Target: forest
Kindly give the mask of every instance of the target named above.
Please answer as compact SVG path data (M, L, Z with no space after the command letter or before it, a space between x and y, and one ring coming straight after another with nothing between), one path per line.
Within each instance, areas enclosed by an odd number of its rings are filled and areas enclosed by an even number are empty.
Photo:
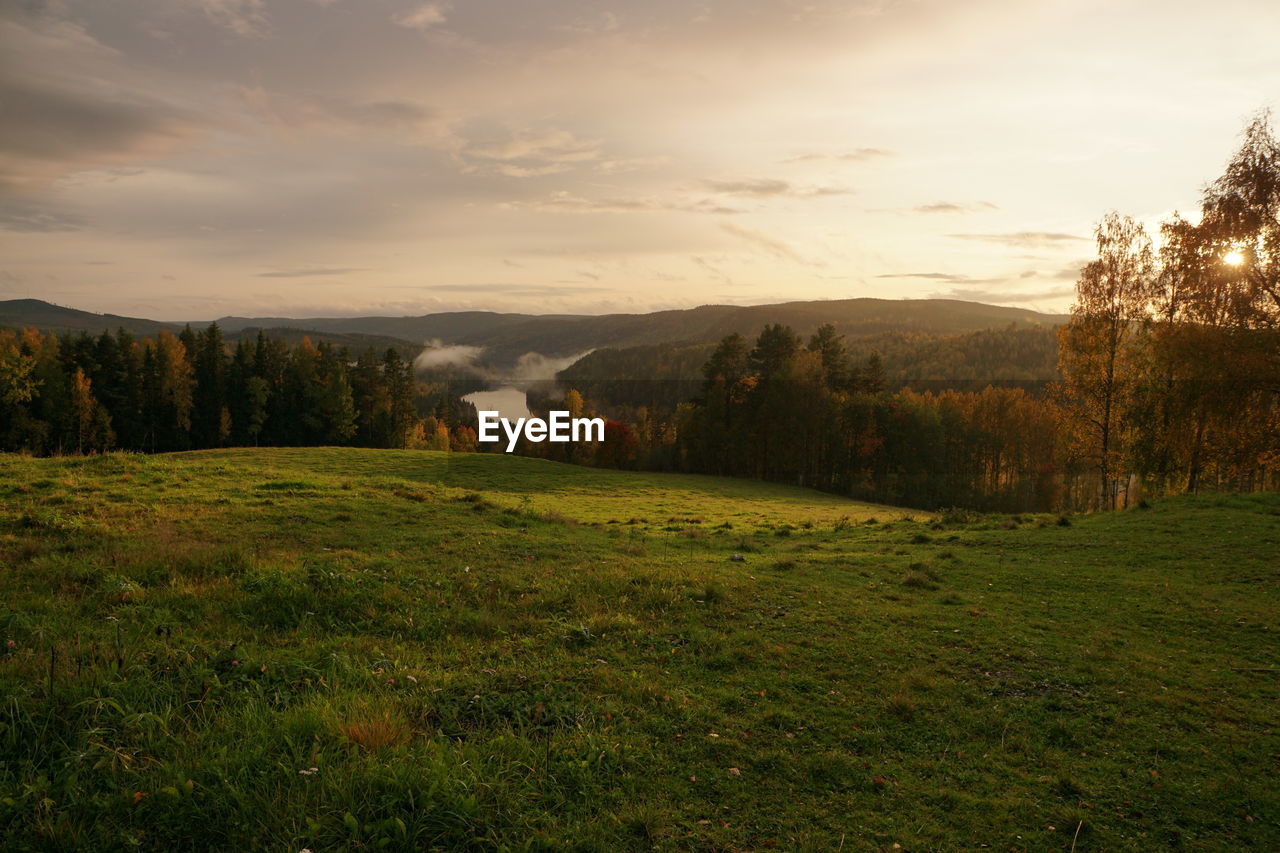
M354 358L348 350L304 337L295 345L259 332L254 341L240 340L233 349L228 347L216 322L198 333L188 328L176 336L162 329L153 337L137 337L126 331L58 336L26 328L20 333L0 330L0 449L43 455L92 453L115 449L162 452L229 446L348 446L474 450L474 434L461 427L452 434L446 424L464 421L467 408L441 385L419 381L410 362L393 346L380 355L370 348Z
M805 338L783 323L767 323L753 340L733 331L715 343L659 344L594 351L527 396L532 410L608 416L605 442L587 445L521 445L520 452L581 464L717 474L797 484L875 501L932 509L950 507L1005 510L1100 509L1139 504L1149 495L1208 489L1251 491L1280 487L1280 152L1267 114L1252 119L1224 174L1206 188L1196 216L1172 215L1153 238L1136 220L1109 212L1096 227L1097 257L1081 270L1073 314L1058 330L1021 326L958 333L873 329L851 340L829 323ZM66 334L0 330L0 449L42 455L95 453L115 449L158 452L229 446L340 445L477 452L474 409L461 398L477 381L419 372L397 347L359 352L304 336L261 332L230 345L216 322L197 332Z

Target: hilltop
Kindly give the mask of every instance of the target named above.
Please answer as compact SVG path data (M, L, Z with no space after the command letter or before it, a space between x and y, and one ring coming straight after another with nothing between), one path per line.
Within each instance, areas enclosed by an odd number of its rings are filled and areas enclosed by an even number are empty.
M153 336L163 330L175 335L181 333L185 324L108 314L99 314L61 306L35 299L0 301L0 328L20 329L28 327L58 334L83 332L95 336L105 332L115 333L119 328L137 336ZM226 340L234 341L243 337L251 339L260 331L271 337L295 344L306 335L316 342L326 342L338 347L344 346L356 351L371 347L378 351L394 346L410 359L422 349L421 344L386 335L321 329L301 329L287 319L276 325L237 325L226 334ZM193 328L201 328L208 323L192 323Z
M409 317L291 318L219 317L218 322L230 339L269 328L276 335L284 329L341 345L359 345L369 337L380 346L418 347L429 341L483 348L492 364L507 365L529 351L560 358L600 347L620 348L663 343L709 343L735 331L754 336L767 323L782 323L807 336L823 323L833 323L838 333L857 339L891 332L950 335L1005 328L1050 328L1066 320L1065 316L955 300L915 300L848 299L749 306L714 305L641 314L583 315L537 315L483 312L452 312ZM31 326L56 332L85 331L95 334L121 327L137 334L153 334L161 328L177 333L181 324L89 313L28 299L0 302L0 326Z
M1146 510L1078 517L910 513L789 487L703 477L606 472L508 456L321 448L38 459L0 455L0 617L5 643L0 652L0 813L8 849L189 849L866 850L974 847L1077 850L1274 849L1280 842L1280 786L1271 770L1274 754L1277 495L1162 500Z
M0 328L6 327L16 329L27 327L58 333L87 331L95 335L104 331L115 332L119 327L137 335L154 335L163 329L175 334L182 330L182 325L111 314L99 314L56 305L37 299L19 299L15 300L0 300Z
M600 347L620 348L659 343L709 343L735 331L752 336L768 323L791 325L799 334L808 335L825 322L835 325L837 332L855 338L891 331L954 334L1008 326L1051 327L1066 320L1064 316L955 300L922 299L918 300L849 299L746 306L713 305L640 314L582 315L533 315L469 312L434 314L417 317L310 318L301 320L222 318L218 323L232 330L246 326L289 325L300 328L390 335L406 339L483 347L494 363L507 363L529 351L551 356L565 356Z

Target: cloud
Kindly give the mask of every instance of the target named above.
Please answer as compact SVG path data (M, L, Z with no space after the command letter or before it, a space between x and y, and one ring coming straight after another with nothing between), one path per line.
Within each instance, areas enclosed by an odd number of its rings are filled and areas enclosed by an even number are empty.
M480 291L507 295L544 297L566 294L580 294L610 292L611 288L600 286L589 286L581 285L571 286L555 283L553 284L457 284L433 285L423 288L432 292L450 293L455 292L474 294Z
M998 284L1012 284L1019 281L1038 280L1049 282L1074 282L1078 277L1080 268L1085 262L1079 264L1071 265L1047 272L1036 270L1026 270L1013 276L986 278L975 278L961 274L937 272L920 272L885 274L877 275L877 279L918 279L938 281L958 285L965 288L983 287ZM1052 295L1060 295L1058 290L1053 290ZM1074 293L1074 286L1066 291ZM960 288L950 292L961 293Z
M264 6L263 0L198 0L199 5L210 20L242 36L249 37L260 37L266 35L269 29L269 22Z
M122 158L164 151L193 136L202 121L186 111L158 101L122 92L93 93L87 85L85 90L61 89L29 83L18 79L7 79L0 83L0 101L5 107L5 131L0 141L0 153L14 159L50 163Z
M446 345L441 341L437 339L427 342L426 347L415 359L414 366L420 370L450 366L463 367L475 366L484 351L483 347L463 345Z
M720 227L726 232L741 239L773 256L791 260L801 264L809 265L812 263L801 256L797 251L784 241L765 233L753 230L730 223L722 223Z
M79 168L169 153L196 138L213 124L210 118L163 94L148 82L121 73L122 62L118 52L94 39L81 24L46 15L6 18L0 14L0 52L4 52L7 68L0 78L4 133L0 134L0 192L44 190L57 178Z
M702 200L686 207L676 208L690 212L697 212L722 215L734 215L744 213L742 209L730 207L725 205L717 204L708 200Z
M605 11L593 17L586 17L578 18L569 23L555 27L559 31L582 36L591 36L617 32L621 27L621 21L614 12Z
M826 153L809 153L790 158L782 162L787 163L815 162L820 161L849 162L866 162L881 158L894 156L894 152L885 149L870 147L864 147L841 153L832 154Z
M777 179L741 179L739 180L705 180L701 182L702 186L714 193L750 197L770 197L781 196L803 198L812 198L826 196L850 194L852 190L836 187L818 187L806 188L798 187L786 181Z
M425 31L445 23L450 8L448 4L436 2L428 2L413 9L398 13L392 17L393 23L404 28Z
M594 351L589 349L571 355L560 357L548 357L536 352L527 352L518 358L505 379L510 382L517 385L553 379L557 373Z
M341 275L357 272L368 271L364 268L300 268L294 269L263 272L256 275L262 278L294 278Z
M529 201L518 201L504 202L499 206L505 209L526 209L545 212L580 214L597 214L604 213L617 214L668 211L729 215L741 213L739 209L724 206L704 199L695 201L671 200L643 196L631 197L610 197L594 199L576 195L568 191L555 191L545 198Z
M952 299L990 303L1027 303L1061 299L1075 294L1074 288L1056 288L1039 291L1009 291L961 288L954 288L948 291L930 293L927 298L938 299Z
M706 180L702 182L704 186L713 192L728 194L764 196L784 194L790 192L791 188L789 182L773 179L758 179L754 180L723 181L719 180Z
M495 172L506 177L519 178L542 177L567 172L571 167L564 164L548 164L537 166L527 166L515 164L502 164L493 168Z
M261 86L239 88L238 93L243 104L259 119L291 131L303 129L337 130L367 134L372 130L385 130L419 132L430 129L439 121L439 112L416 101L404 99L385 99L367 100L327 95L280 96L270 93Z
M614 158L600 161L596 166L597 171L605 175L620 174L659 167L670 162L670 158L665 156L649 156L645 157L630 157Z
M414 359L414 368L421 371L444 368L453 368L485 379L492 383L525 387L533 383L554 378L555 374L591 352L587 350L563 357L552 357L533 351L522 354L508 367L496 367L481 361L487 348L473 345L447 345L438 339L427 341L426 348Z
M691 261L704 271L708 275L713 279L732 285L733 281L722 269L702 256L691 256Z
M1091 259L1081 259L1058 270L1044 275L1045 278L1070 281L1074 282L1079 279L1082 268L1089 264Z
M999 210L998 206L992 203L983 201L968 203L941 201L928 204L919 205L911 209L914 213L929 214L944 214L982 212Z
M78 215L29 204L15 199L0 202L0 230L16 232L45 233L77 231L85 225L85 220Z
M969 277L964 275L935 272L921 272L917 273L908 273L886 274L877 275L876 278L883 279L925 279L951 282L970 281Z
M551 130L542 132L520 132L503 141L474 145L467 149L467 154L473 158L501 161L510 161L530 159L544 159L560 161L578 162L597 159L600 145L599 140L579 140L572 133L562 130Z
M1088 238L1057 232L1012 232L1010 233L954 233L947 236L957 239L998 243L1011 247L1031 249L1042 248L1055 248L1078 242L1087 242Z
M966 275L940 272L924 272L878 275L882 279L922 279L943 282L953 285L949 290L928 293L928 298L1018 304L1058 300L1075 294L1074 285L1064 286L1062 282L1074 282L1078 275L1079 265L1073 265L1045 272L1034 270L1026 270L1018 274L997 278L972 278ZM1051 285L1038 290L1025 290L1027 283L1033 284L1038 281Z
M652 198L614 198L592 199L576 195L567 191L555 191L545 198L527 202L505 202L501 206L508 209L523 208L546 212L591 213L628 213L663 210L668 208L662 203Z
M556 129L538 131L528 130L519 131L498 139L467 143L460 154L466 163L464 171L469 173L488 172L518 178L542 176L561 173L602 159L601 141L597 139L581 139L569 131Z

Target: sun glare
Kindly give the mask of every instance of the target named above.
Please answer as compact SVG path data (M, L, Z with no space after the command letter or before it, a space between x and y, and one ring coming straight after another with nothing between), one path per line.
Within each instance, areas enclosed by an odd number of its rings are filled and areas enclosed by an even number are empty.
M1224 255L1223 260L1226 264L1233 266L1241 266L1244 262L1245 258L1242 252L1237 250L1233 250Z

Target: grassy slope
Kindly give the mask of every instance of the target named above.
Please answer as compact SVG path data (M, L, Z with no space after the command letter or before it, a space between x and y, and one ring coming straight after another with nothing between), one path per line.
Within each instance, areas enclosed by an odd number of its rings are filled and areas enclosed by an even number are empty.
M983 844L1007 850L1275 849L1280 843L1276 647L1280 498L1269 496L1185 499L1059 526L1053 518L945 520L874 508L800 490L707 478L616 474L503 457L322 449L39 460L0 456L0 645L0 776L0 830L7 849L520 849L945 849Z

